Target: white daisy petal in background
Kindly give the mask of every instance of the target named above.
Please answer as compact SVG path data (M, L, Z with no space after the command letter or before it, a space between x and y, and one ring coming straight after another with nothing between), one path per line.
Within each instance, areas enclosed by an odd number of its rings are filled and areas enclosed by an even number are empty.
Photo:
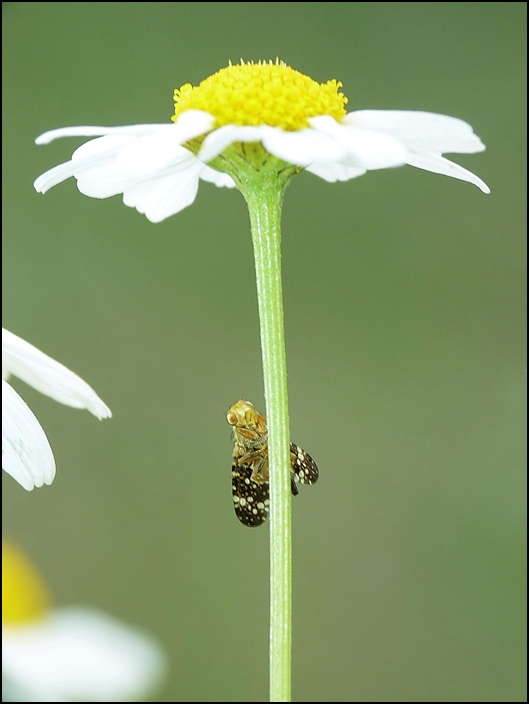
M339 90L341 83L333 80L321 85L279 61L267 63L230 65L193 87L187 84L175 92L174 124L133 125L120 127L69 127L48 131L36 139L40 145L61 137L72 136L98 137L77 149L69 161L45 173L35 181L35 189L42 193L73 175L82 194L102 199L122 192L125 204L135 208L153 222L158 222L190 205L195 199L200 179L225 187L234 187L232 167L238 159L249 157L241 145L254 143L267 153L295 167L303 168L329 182L349 180L371 170L407 165L473 183L486 193L490 192L488 186L474 174L441 156L445 153L473 153L483 151L484 145L465 121L445 115L417 111L363 110L345 113L346 98Z
M27 405L17 393L6 381L2 380L2 463L4 470L10 474L22 487L29 491L36 487L51 484L55 476L55 463L53 454L47 438L38 421Z
M86 408L99 419L111 417L110 410L88 384L73 372L19 337L3 328L2 333L2 391L2 468L27 490L47 484L51 484L55 475L55 464L52 452L45 434L36 418L19 395L7 382L10 375L18 377L42 393L63 404L77 408Z
M2 625L3 667L11 682L20 682L22 687L46 697L48 701L90 701L95 702L118 701L138 701L149 690L157 686L163 677L165 663L160 649L149 636L95 609L76 607L54 609L45 617L35 623L13 626Z
M3 672L11 691L33 696L27 701L137 701L149 694L161 683L167 668L165 656L157 642L144 631L130 626L96 609L83 607L52 608L41 576L20 550L8 543L3 545L2 555L3 573L3 608L2 612Z
M110 417L111 411L90 386L76 374L32 345L21 338L2 328L2 371L4 380L8 374L18 377L42 393L63 404L77 408L85 408L99 419Z

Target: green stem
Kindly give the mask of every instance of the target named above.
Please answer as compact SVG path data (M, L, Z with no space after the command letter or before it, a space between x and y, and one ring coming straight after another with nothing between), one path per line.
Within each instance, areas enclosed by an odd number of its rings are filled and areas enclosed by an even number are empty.
M269 525L270 530L270 702L291 702L292 582L291 507L288 398L281 273L281 209L285 184L274 174L268 179L261 174L258 187L244 188L243 193L249 209L254 250L259 312L267 422L269 435L270 501Z

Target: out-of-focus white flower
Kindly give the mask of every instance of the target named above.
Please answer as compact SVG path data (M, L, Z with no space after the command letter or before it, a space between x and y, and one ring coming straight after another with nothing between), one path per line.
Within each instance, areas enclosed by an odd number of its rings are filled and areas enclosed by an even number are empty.
M47 484L51 484L55 475L55 463L51 447L39 422L22 399L7 381L10 375L18 377L39 391L64 404L77 408L86 408L99 419L110 417L111 411L88 384L73 372L16 335L2 328L2 468L27 490Z
M26 557L13 545L5 543L2 550L3 582L2 636L3 644L3 675L10 689L27 697L26 701L81 701L94 702L117 701L138 701L160 684L167 667L164 653L152 637L140 630L129 626L95 609L78 607L51 608L43 579Z
M59 165L38 177L34 184L37 191L43 193L71 176L76 178L79 190L90 197L105 198L121 193L125 204L135 208L153 222L158 222L190 205L196 196L200 179L233 188L237 180L237 161L254 162L257 169L266 168L266 154L293 168L292 173L304 169L330 182L350 180L371 170L408 165L473 183L486 193L491 191L479 177L443 157L444 153L471 153L483 151L485 147L467 122L445 115L418 111L376 110L345 111L346 97L338 91L342 84L334 79L322 85L278 61L273 63L230 65L204 80L197 88L187 84L175 92L174 124L143 124L115 127L84 126L60 128L46 132L37 138L36 144L46 144L58 138L70 136L99 137L84 144L74 152L70 161Z

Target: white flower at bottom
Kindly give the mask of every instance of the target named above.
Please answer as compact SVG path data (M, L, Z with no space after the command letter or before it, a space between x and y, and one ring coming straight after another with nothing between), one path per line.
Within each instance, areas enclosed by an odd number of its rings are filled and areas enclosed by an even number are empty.
M85 408L100 419L110 417L111 411L90 386L77 375L21 338L2 328L2 468L27 490L47 484L51 484L55 475L55 462L48 440L37 419L19 395L7 381L10 375L18 377L42 393L47 395L59 402L77 408Z
M34 184L37 191L43 193L71 176L75 177L80 191L90 197L103 198L122 193L125 204L135 208L153 222L158 222L190 205L195 199L200 178L218 186L234 187L237 180L237 158L251 163L256 155L243 146L255 142L268 155L293 168L292 173L304 169L330 182L350 180L371 170L407 165L473 183L486 193L491 191L479 177L443 157L444 153L471 153L483 151L485 147L466 122L450 116L425 112L385 110L363 110L345 113L346 97L338 91L342 84L335 81L319 84L282 63L269 63L231 65L206 79L197 88L187 84L175 92L174 124L145 124L116 127L69 127L49 131L37 138L36 144L46 144L58 138L70 136L99 137L77 148L71 159L38 177ZM264 164L262 155L256 161L256 169Z
M2 549L3 579L3 616L2 620L3 662L3 674L10 688L27 696L26 701L136 701L158 686L166 671L166 659L160 647L151 636L93 608L81 607L53 608L49 606L45 586L35 568L19 550L10 544L4 544Z
M34 692L49 701L135 701L141 698L145 691L159 684L164 668L164 662L159 647L145 634L95 609L83 607L55 608L43 619L31 624L2 627L3 654L3 667L11 682L18 682L22 688Z

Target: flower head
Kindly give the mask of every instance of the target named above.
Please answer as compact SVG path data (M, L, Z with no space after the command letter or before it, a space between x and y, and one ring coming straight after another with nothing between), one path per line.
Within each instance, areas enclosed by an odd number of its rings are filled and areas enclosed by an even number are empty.
M112 412L88 384L82 380L79 376L16 335L2 328L2 468L28 490L47 484L51 484L55 475L55 461L47 438L37 419L19 395L7 381L10 375L18 377L42 393L47 395L59 402L77 408L86 408L99 419L110 417Z
M2 549L2 573L3 577L2 606L3 675L11 695L6 701L135 701L160 683L166 668L165 656L157 643L147 634L92 608L74 606L58 608L51 605L47 587L42 577L26 556L14 544L4 543Z
M310 126L308 120L316 115L329 115L340 121L345 116L347 99L340 91L342 84L333 79L322 85L280 61L230 65L204 80L197 88L187 84L174 91L175 113L171 120L176 122L181 114L189 110L199 110L210 113L215 119L216 126L220 127L228 124L279 127L287 131L296 131Z
M71 176L76 177L80 192L92 197L103 198L122 193L125 204L133 207L157 223L194 202L200 179L225 187L241 186L248 169L272 169L292 175L304 169L330 182L350 180L371 170L400 166L406 164L473 183L486 193L490 191L483 181L467 170L443 157L443 153L475 153L486 148L468 124L457 118L426 112L385 110L363 110L346 113L347 99L340 91L342 84L334 79L321 84L280 62L232 64L201 82L196 88L187 83L175 92L174 124L148 124L117 127L79 127L61 128L44 133L35 141L41 145L66 136L98 137L77 148L70 160L41 175L34 183L36 190L43 193Z

